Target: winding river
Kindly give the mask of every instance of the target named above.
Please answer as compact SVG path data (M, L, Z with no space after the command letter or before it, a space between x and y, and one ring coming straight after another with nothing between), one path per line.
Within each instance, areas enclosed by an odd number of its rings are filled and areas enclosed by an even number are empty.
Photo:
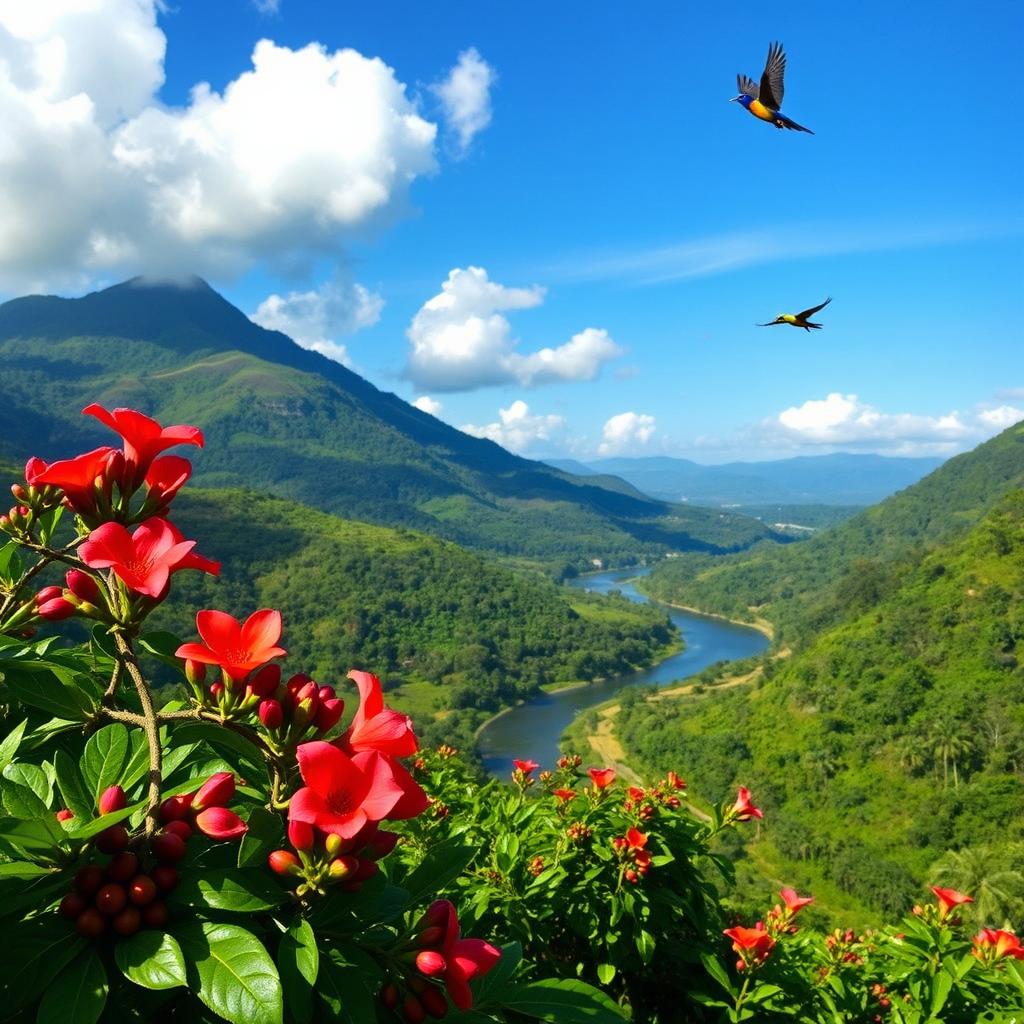
M717 662L747 658L767 650L770 641L760 631L725 620L662 605L682 632L686 646L684 650L648 668L595 683L541 695L494 718L485 725L478 736L478 751L487 770L498 777L508 778L514 758L535 760L545 767L551 767L558 756L561 735L578 714L609 699L626 686L662 686L694 675ZM615 588L632 601L645 604L649 599L628 582L648 573L649 569L632 568L587 575L571 581L571 585L597 593L607 593Z

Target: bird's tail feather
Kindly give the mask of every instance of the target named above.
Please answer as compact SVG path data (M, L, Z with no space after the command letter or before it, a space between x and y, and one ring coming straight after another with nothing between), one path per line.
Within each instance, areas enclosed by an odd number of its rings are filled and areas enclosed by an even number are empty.
M810 134L815 134L812 130L801 125L784 115L780 113L775 114L779 120L784 124L786 128L803 132Z

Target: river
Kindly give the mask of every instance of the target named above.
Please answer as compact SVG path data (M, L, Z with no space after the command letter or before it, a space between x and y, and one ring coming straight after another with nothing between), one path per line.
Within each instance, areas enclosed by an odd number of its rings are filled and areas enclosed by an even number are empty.
M535 760L544 767L552 767L559 754L560 737L578 714L609 699L626 686L662 686L697 674L714 663L751 657L767 649L770 640L761 632L723 619L661 605L684 635L686 649L648 668L595 683L541 695L489 721L478 735L478 749L483 763L489 772L501 778L508 778L514 758ZM628 582L648 573L649 569L634 568L586 575L571 581L571 585L596 593L606 593L617 588L627 599L646 604L650 600Z

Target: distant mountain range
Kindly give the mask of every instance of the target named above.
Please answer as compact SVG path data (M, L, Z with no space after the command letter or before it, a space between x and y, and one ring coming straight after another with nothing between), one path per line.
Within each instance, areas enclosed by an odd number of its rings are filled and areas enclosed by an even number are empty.
M110 433L78 412L87 402L138 407L165 422L197 423L207 434L207 449L195 455L196 481L209 486L244 486L286 497L350 518L388 525L414 527L475 548L551 564L588 564L594 557L613 565L674 550L729 551L778 535L753 519L653 499L618 481L584 479L510 453L490 441L471 437L372 385L345 367L257 325L197 277L182 285L134 280L76 299L32 295L0 304L0 455L22 460L28 452L48 459L112 441Z
M612 475L619 477L647 495L663 500L713 506L740 506L778 504L871 505L918 481L942 463L940 458L905 458L866 454L839 453L761 462L737 462L719 465L703 465L686 459L658 456L635 458L610 458L584 463L573 460L548 460L550 465L580 476Z

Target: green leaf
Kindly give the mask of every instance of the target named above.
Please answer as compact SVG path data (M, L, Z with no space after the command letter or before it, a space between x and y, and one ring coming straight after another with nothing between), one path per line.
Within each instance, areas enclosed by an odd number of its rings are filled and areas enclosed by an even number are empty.
M596 970L598 978L602 985L609 985L614 978L616 973L616 969L614 965L609 963L599 963Z
M61 845L66 837L63 829L50 812L46 812L47 816L28 820L12 817L0 817L0 840L29 857L51 852Z
M279 974L267 951L253 934L234 925L211 922L191 922L177 928L176 934L185 957L189 986L206 1006L233 1024L283 1024L283 998Z
M312 1019L313 1007L312 997L319 970L319 952L313 930L307 921L301 920L291 926L282 938L279 946L277 960L284 992L286 997L285 1004L295 1024L306 1024Z
M82 951L47 987L40 1003L36 1019L37 1024L95 1024L102 1014L107 999L108 983L105 968L95 948L89 947Z
M598 989L577 980L548 978L522 985L502 995L502 1005L519 1013L557 1024L615 1024L626 1019L614 1002Z
M16 583L20 578L23 571L23 565L18 546L15 542L11 541L0 548L0 580L9 583Z
M37 521L39 528L40 541L44 546L48 544L61 520L64 512L64 507L59 505L37 517Z
M640 929L637 934L636 939L637 950L641 959L645 966L649 964L653 958L655 950L655 940L652 934L644 929Z
M261 869L203 869L183 874L171 897L172 902L194 907L199 906L242 913L253 913L270 909L281 904L288 898L288 894L273 880L268 871Z
M153 990L163 990L187 985L185 960L177 940L170 934L153 930L143 930L128 939L117 943L114 950L115 961L125 977L141 987Z
M54 757L57 785L66 807L74 813L76 819L89 820L95 812L95 804L81 777L77 764L65 750L57 748Z
M263 763L262 754L258 747L234 731L209 722L195 722L176 727L173 734L176 743L205 742L216 749L237 754L244 760L262 770Z
M146 806L146 800L141 800L120 810L91 820L78 823L72 818L66 833L68 839L82 841L97 835L112 825L122 822Z
M0 793L6 813L21 820L45 820L59 829L54 815L38 795L30 787L5 778L0 778ZM63 837L63 831L52 833L58 838Z
M81 773L88 787L92 790L96 802L106 788L121 781L122 773L129 751L129 734L127 729L122 723L113 723L99 730L90 737L80 762Z
M159 660L180 671L182 666L182 661L174 653L182 643L181 639L168 631L151 631L141 635L138 640L138 646Z
M477 849L467 845L467 840L459 836L452 836L433 846L420 864L403 882L403 887L409 892L409 902L415 904L421 902L426 896L439 894L460 875L476 855Z
M13 728L0 744L0 773L2 773L11 762L15 756L28 723L28 718Z
M281 816L258 806L251 809L247 820L248 830L240 842L237 863L239 868L250 866L265 866L268 854L281 846L283 835L283 826Z
M941 971L932 978L930 1015L937 1018L950 993L953 983L953 979L947 972Z
M715 955L706 952L700 954L700 958L707 972L731 996L735 995L735 991L732 983L723 965Z
M52 786L44 770L36 765L29 763L17 762L7 766L3 772L3 777L17 784L27 787L37 796L44 806L48 806L52 798Z
M381 873L372 878L356 893L335 892L317 908L312 917L314 928L353 933L358 932L374 924L384 923L400 915L408 904L408 894L405 889L390 885Z
M0 986L3 990L3 1013L8 1016L35 1001L62 969L86 947L85 940L78 936L68 922L56 915L35 918L6 932L3 955L0 959Z
M520 942L510 942L501 947L501 959L484 977L475 983L474 990L480 1004L497 999L497 993L505 987L511 979L522 960L522 948Z
M350 1024L366 1024L376 1019L376 1001L374 995L367 986L371 979L374 990L379 989L380 970L374 961L357 950L331 948L322 959L318 976L317 992L331 1012L330 1020Z
M23 704L38 708L64 720L85 721L93 715L93 702L87 691L76 683L76 674L49 662L18 659L16 663L5 662L3 680L12 695Z

